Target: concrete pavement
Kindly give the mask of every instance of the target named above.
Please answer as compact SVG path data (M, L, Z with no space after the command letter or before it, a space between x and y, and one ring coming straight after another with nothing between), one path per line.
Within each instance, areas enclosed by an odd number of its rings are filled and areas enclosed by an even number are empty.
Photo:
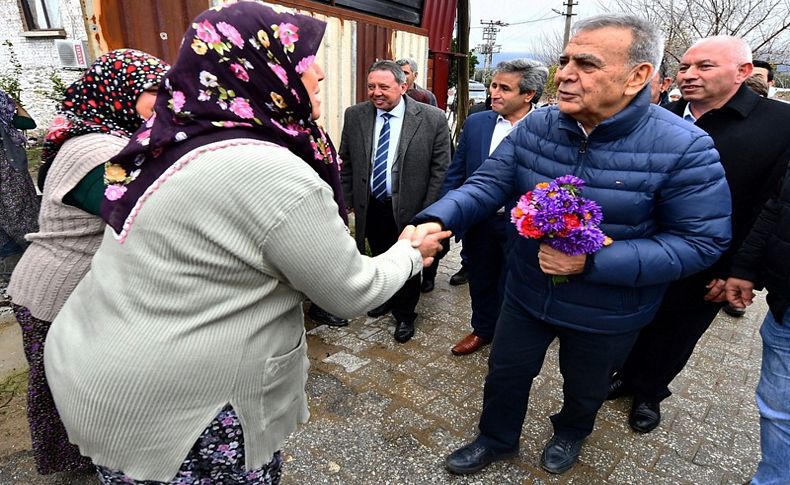
M311 368L307 387L312 419L291 436L285 446L285 484L511 484L522 483L623 484L741 484L752 476L759 458L759 424L754 395L762 355L758 329L767 308L761 297L741 320L721 314L700 342L686 369L672 384L673 395L662 404L663 421L659 428L646 436L632 432L627 424L628 398L606 403L600 412L594 433L587 439L578 465L561 476L552 476L539 469L539 453L552 432L548 417L559 409L562 398L562 379L557 368L557 344L552 344L540 376L535 380L518 458L494 464L481 473L467 477L452 476L443 469L444 455L474 438L482 400L482 388L489 348L464 358L450 355L451 345L469 331L469 302L467 286L449 287L449 276L459 268L457 246L441 264L435 290L421 298L416 335L408 344L397 344L392 337L394 321L391 317L354 319L347 328L331 328L307 322ZM60 484L95 483L87 477L36 477L29 450L0 455L0 483ZM18 339L18 334L2 332L0 340Z

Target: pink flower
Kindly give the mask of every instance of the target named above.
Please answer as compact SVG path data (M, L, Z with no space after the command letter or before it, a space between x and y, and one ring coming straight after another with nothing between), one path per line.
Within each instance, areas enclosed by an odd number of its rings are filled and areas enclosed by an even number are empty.
M237 47L243 47L244 41L242 37L239 33L236 28L229 24L225 22L218 22L216 28L223 34Z
M207 90L200 90L199 93L198 100L201 101L207 101L211 99L211 95L209 91Z
M255 115L253 110L246 99L242 98L235 98L230 104L229 108L232 112L238 116L243 119L252 119Z
M314 63L316 58L313 54L309 56L305 57L299 61L295 68L297 73L302 74L308 70L310 66Z
M67 131L71 128L72 124L65 116L57 114L50 125L46 138L48 140L59 142L65 135Z
M152 137L151 136L151 129L149 128L143 132L138 135L137 136L137 141L138 141L142 143L144 141L142 140L147 140Z
M123 185L109 185L105 190L104 195L108 200L113 201L120 199L124 195L127 190L127 187Z
M299 132L290 127L286 127L281 124L275 120L271 118L271 122L277 127L283 131L291 136L296 136L300 133Z
M221 42L221 38L215 29L208 20L204 20L204 21L198 24L193 24L193 26L196 30L196 33L199 39L209 44Z
M237 78L245 82L248 82L250 78L245 68L241 65L237 63L234 63L229 66L231 70Z
M180 113L185 103L185 96L183 92L179 91L173 91L172 104L172 108L175 113Z
M299 40L298 32L299 28L291 23L281 23L277 28L276 34L277 34L283 46L287 48Z
M272 63L268 63L268 65L273 72L280 78L284 85L288 85L288 79L287 74L285 70L282 66Z

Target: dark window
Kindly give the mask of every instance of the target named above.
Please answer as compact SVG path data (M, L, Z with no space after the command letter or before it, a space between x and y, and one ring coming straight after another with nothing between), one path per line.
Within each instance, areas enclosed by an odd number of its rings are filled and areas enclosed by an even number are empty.
M396 21L415 25L419 25L421 21L423 0L333 0L336 6L348 8L378 17Z
M19 0L25 22L26 30L54 30L61 29L62 25L58 0Z

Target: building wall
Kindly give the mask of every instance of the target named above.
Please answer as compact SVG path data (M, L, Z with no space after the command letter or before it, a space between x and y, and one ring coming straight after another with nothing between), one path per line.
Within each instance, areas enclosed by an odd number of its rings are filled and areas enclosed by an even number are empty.
M53 117L56 107L53 101L48 100L43 93L52 90L51 74L56 73L67 85L80 77L82 70L69 70L61 68L54 42L54 37L26 37L22 35L24 29L23 17L16 0L0 0L0 43L0 72L6 74L11 72L9 49L1 43L10 39L14 51L24 71L21 78L22 94L22 102L40 127L30 133L34 135L46 130ZM61 16L67 39L82 40L87 39L80 0L60 0Z

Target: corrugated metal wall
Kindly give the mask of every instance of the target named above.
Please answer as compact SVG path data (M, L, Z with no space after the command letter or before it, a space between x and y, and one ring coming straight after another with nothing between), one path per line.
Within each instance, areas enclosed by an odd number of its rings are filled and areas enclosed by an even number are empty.
M335 142L339 145L342 128L343 115L346 108L356 103L356 79L355 75L357 58L355 47L355 35L356 23L336 18L314 15L327 22L327 27L322 44L317 54L317 61L325 71L325 78L321 85L322 109L322 115L319 121L325 128Z
M392 46L393 34L393 30L382 26L360 22L356 22L356 51L357 55L356 76L356 98L357 102L367 99L367 72L369 68L376 60L387 59L393 59L393 51Z
M328 25L317 59L327 75L322 85L322 116L320 121L333 139L339 143L344 112L347 107L367 99L367 69L376 60L412 57L418 62L420 69L418 81L422 86L429 86L428 37L414 33L397 30L373 23L327 16L299 10L304 13L326 21ZM83 0L91 37L90 42L95 54L122 47L131 47L140 49L174 62L184 32L193 18L214 3L221 3L221 0L101 0Z
M412 58L418 63L418 76L416 82L423 87L430 86L428 79L428 74L430 71L430 66L428 63L428 37L401 31L394 31L392 43L393 47L393 59L408 58Z
M210 6L209 0L169 0L165 1L151 0L94 0L91 17L88 22L93 25L91 37L98 45L98 50L102 52L123 47L135 48L155 55L171 63L175 61L183 34L192 19Z

